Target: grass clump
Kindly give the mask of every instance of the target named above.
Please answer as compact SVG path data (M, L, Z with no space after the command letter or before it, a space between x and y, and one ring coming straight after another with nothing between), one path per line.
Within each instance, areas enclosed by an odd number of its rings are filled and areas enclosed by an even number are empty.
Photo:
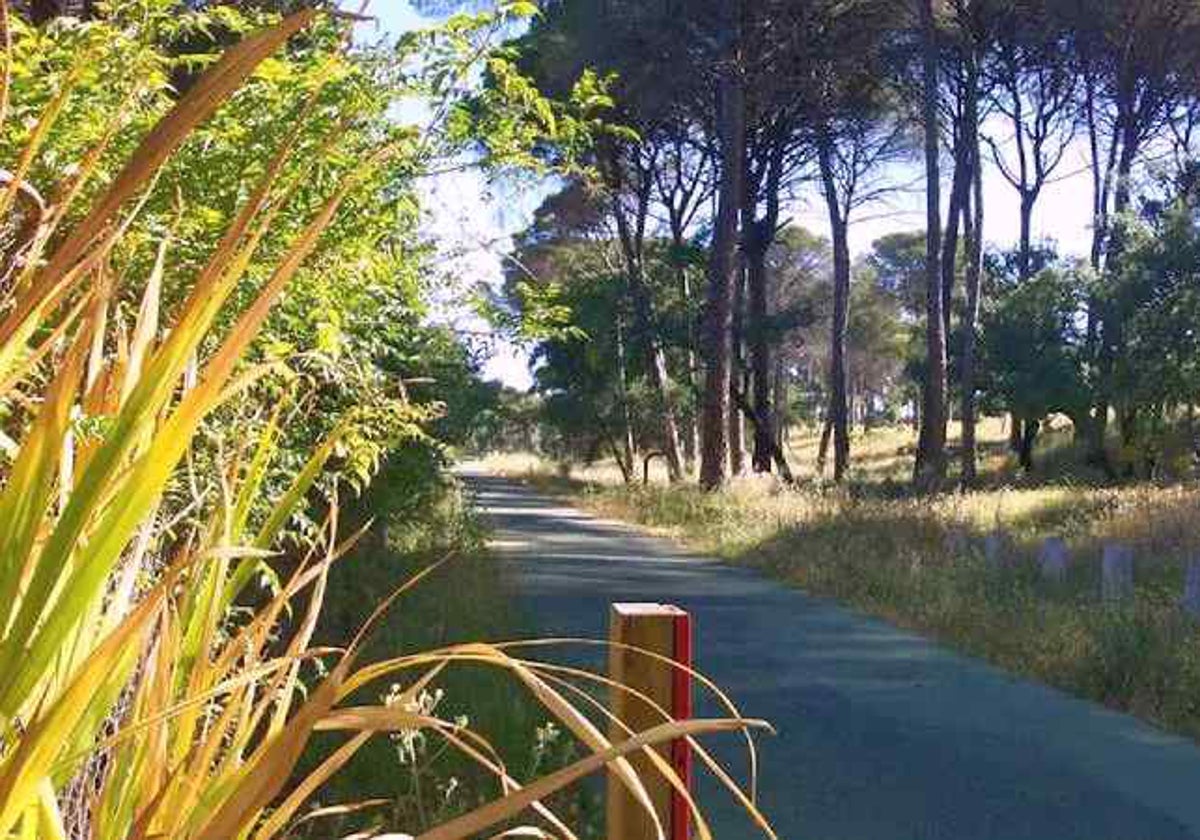
M503 568L485 549L486 532L466 500L459 482L440 469L440 453L422 445L409 445L392 454L363 496L346 512L349 521L371 525L352 550L330 572L325 602L314 637L316 644L343 647L350 643L362 622L364 609L434 563L452 558L405 597L402 608L389 611L363 646L364 659L373 660L489 639L519 639L529 627L514 607L514 594ZM409 736L373 739L324 787L315 803L372 800L379 804L373 812L352 814L314 826L343 836L379 825L403 825L420 832L487 801L495 784L493 775L468 758L432 738ZM516 780L525 783L582 757L577 745L518 684L486 667L465 665L447 671L422 701L440 716L491 734L490 742ZM581 837L601 837L597 799L586 790L553 797L553 806ZM336 738L317 737L302 764L302 770L314 768L337 748ZM383 684L364 688L357 702L384 702L395 686Z

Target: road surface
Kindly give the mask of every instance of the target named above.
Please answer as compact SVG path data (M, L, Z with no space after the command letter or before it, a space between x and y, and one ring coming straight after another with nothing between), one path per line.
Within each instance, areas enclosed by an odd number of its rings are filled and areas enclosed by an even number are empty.
M610 601L674 602L694 613L697 666L732 694L746 715L771 720L779 735L762 740L760 804L786 840L1200 840L1200 750L1192 742L1168 735L1131 718L1017 678L882 622L745 570L688 555L671 542L650 537L622 524L597 519L505 479L469 473L464 476L493 532L493 546L512 568L521 605L540 635L604 637ZM702 781L700 791L717 840L759 837L729 798ZM733 742L717 744L720 755L738 762Z

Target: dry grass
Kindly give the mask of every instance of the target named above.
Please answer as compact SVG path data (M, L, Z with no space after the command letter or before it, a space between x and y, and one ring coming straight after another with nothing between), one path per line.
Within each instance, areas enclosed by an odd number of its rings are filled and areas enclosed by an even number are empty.
M1018 672L1200 739L1200 631L1178 605L1187 561L1200 555L1200 487L1179 485L1109 488L1076 484L1062 472L1005 485L1010 466L1002 454L989 459L985 484L995 488L923 499L906 494L892 477L909 469L899 452L908 430L878 430L860 444L866 465L847 489L809 483L793 491L764 479L745 478L717 495L655 482L646 487L626 487L608 477L604 467L586 469L570 482L547 465L505 456L484 461L492 469L536 479L543 487L568 492L587 507L605 516L633 521L704 552L764 569L815 594L836 598ZM1136 597L1125 607L1105 606L1099 599L1101 545L1111 539L1129 543L1135 551ZM1061 536L1070 549L1071 568L1065 585L1042 581L1035 560L1042 539ZM1004 534L1003 564L988 563L983 545L988 534L998 531ZM990 423L990 439L995 443L1001 424Z
M1098 477L1079 466L1070 432L1060 417L1040 436L1035 456L1038 466L1034 476L1023 475L1013 454L1007 449L1007 422L1000 418L982 418L978 428L979 473L986 486L1042 486L1048 483L1095 483ZM910 479L917 431L909 426L881 426L864 430L857 427L852 431L852 458L849 485L877 489L893 484L906 485ZM623 482L620 470L613 461L606 459L587 464L563 461L551 462L543 457L528 453L491 453L476 463L500 474L545 476L551 474L592 484L611 485ZM791 429L785 443L787 457L798 482L804 484L821 480L816 469L819 442L819 428L801 426ZM667 484L667 474L663 459L651 461L650 483ZM960 424L952 422L949 427L949 438L952 449L957 446L961 430ZM753 477L738 481L738 487L754 482ZM953 461L951 475L957 472L957 461Z

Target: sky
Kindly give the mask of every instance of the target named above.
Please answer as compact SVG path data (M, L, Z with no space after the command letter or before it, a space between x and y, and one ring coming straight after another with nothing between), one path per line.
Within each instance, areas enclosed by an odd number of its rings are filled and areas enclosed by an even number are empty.
M442 274L447 278L442 295L434 295L435 317L471 333L488 333L488 326L460 306L460 291L482 282L497 288L503 279L503 263L513 235L526 226L550 187L533 184L489 182L480 172L470 169L430 178L422 187L426 234L438 242ZM1091 241L1091 186L1084 143L1076 143L1068 152L1057 173L1057 180L1047 185L1034 212L1033 231L1035 240L1055 240L1061 255L1087 255ZM925 210L924 182L919 162L894 172L896 182L909 187L890 194L887 199L859 209L850 231L852 253L867 252L875 240L890 233L924 228ZM984 178L985 242L1009 246L1019 238L1019 197L993 164L987 165ZM483 376L525 391L532 383L527 351L501 340L488 341L490 355L483 369ZM379 0L371 12L378 17L377 31L392 35L437 23L418 14L408 0ZM787 210L792 223L826 236L830 232L824 206L816 190L800 194ZM421 111L417 105L404 118L420 120ZM1002 133L996 140L1004 146Z
M431 301L435 319L452 324L467 334L482 336L490 331L489 326L462 306L462 292L483 282L497 289L503 281L504 255L511 249L512 235L529 225L535 210L549 192L549 185L489 181L478 169L469 168L425 179L420 188L425 215L423 233L438 244L438 274L445 282L438 283ZM499 380L512 387L526 391L533 383L527 353L505 340L484 339L489 355L481 374L487 379ZM419 14L408 0L377 0L370 12L379 20L367 28L363 35L380 34L395 35L417 28L434 26L439 20ZM401 111L401 120L419 123L427 119L427 111L417 102Z

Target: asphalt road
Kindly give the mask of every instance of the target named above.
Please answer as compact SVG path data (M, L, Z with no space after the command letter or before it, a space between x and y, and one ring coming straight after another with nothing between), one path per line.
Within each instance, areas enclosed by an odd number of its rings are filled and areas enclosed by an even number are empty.
M675 603L694 613L697 666L731 693L747 715L772 720L779 735L763 740L760 804L787 840L1200 840L1200 748L1127 717L1011 676L890 625L743 570L686 554L673 544L588 515L504 479L469 474L465 477L493 530L493 545L513 570L521 605L540 635L604 637L610 601L658 601ZM703 780L699 788L718 840L740 840L758 835L729 799ZM714 745L743 774L745 765L731 741Z

